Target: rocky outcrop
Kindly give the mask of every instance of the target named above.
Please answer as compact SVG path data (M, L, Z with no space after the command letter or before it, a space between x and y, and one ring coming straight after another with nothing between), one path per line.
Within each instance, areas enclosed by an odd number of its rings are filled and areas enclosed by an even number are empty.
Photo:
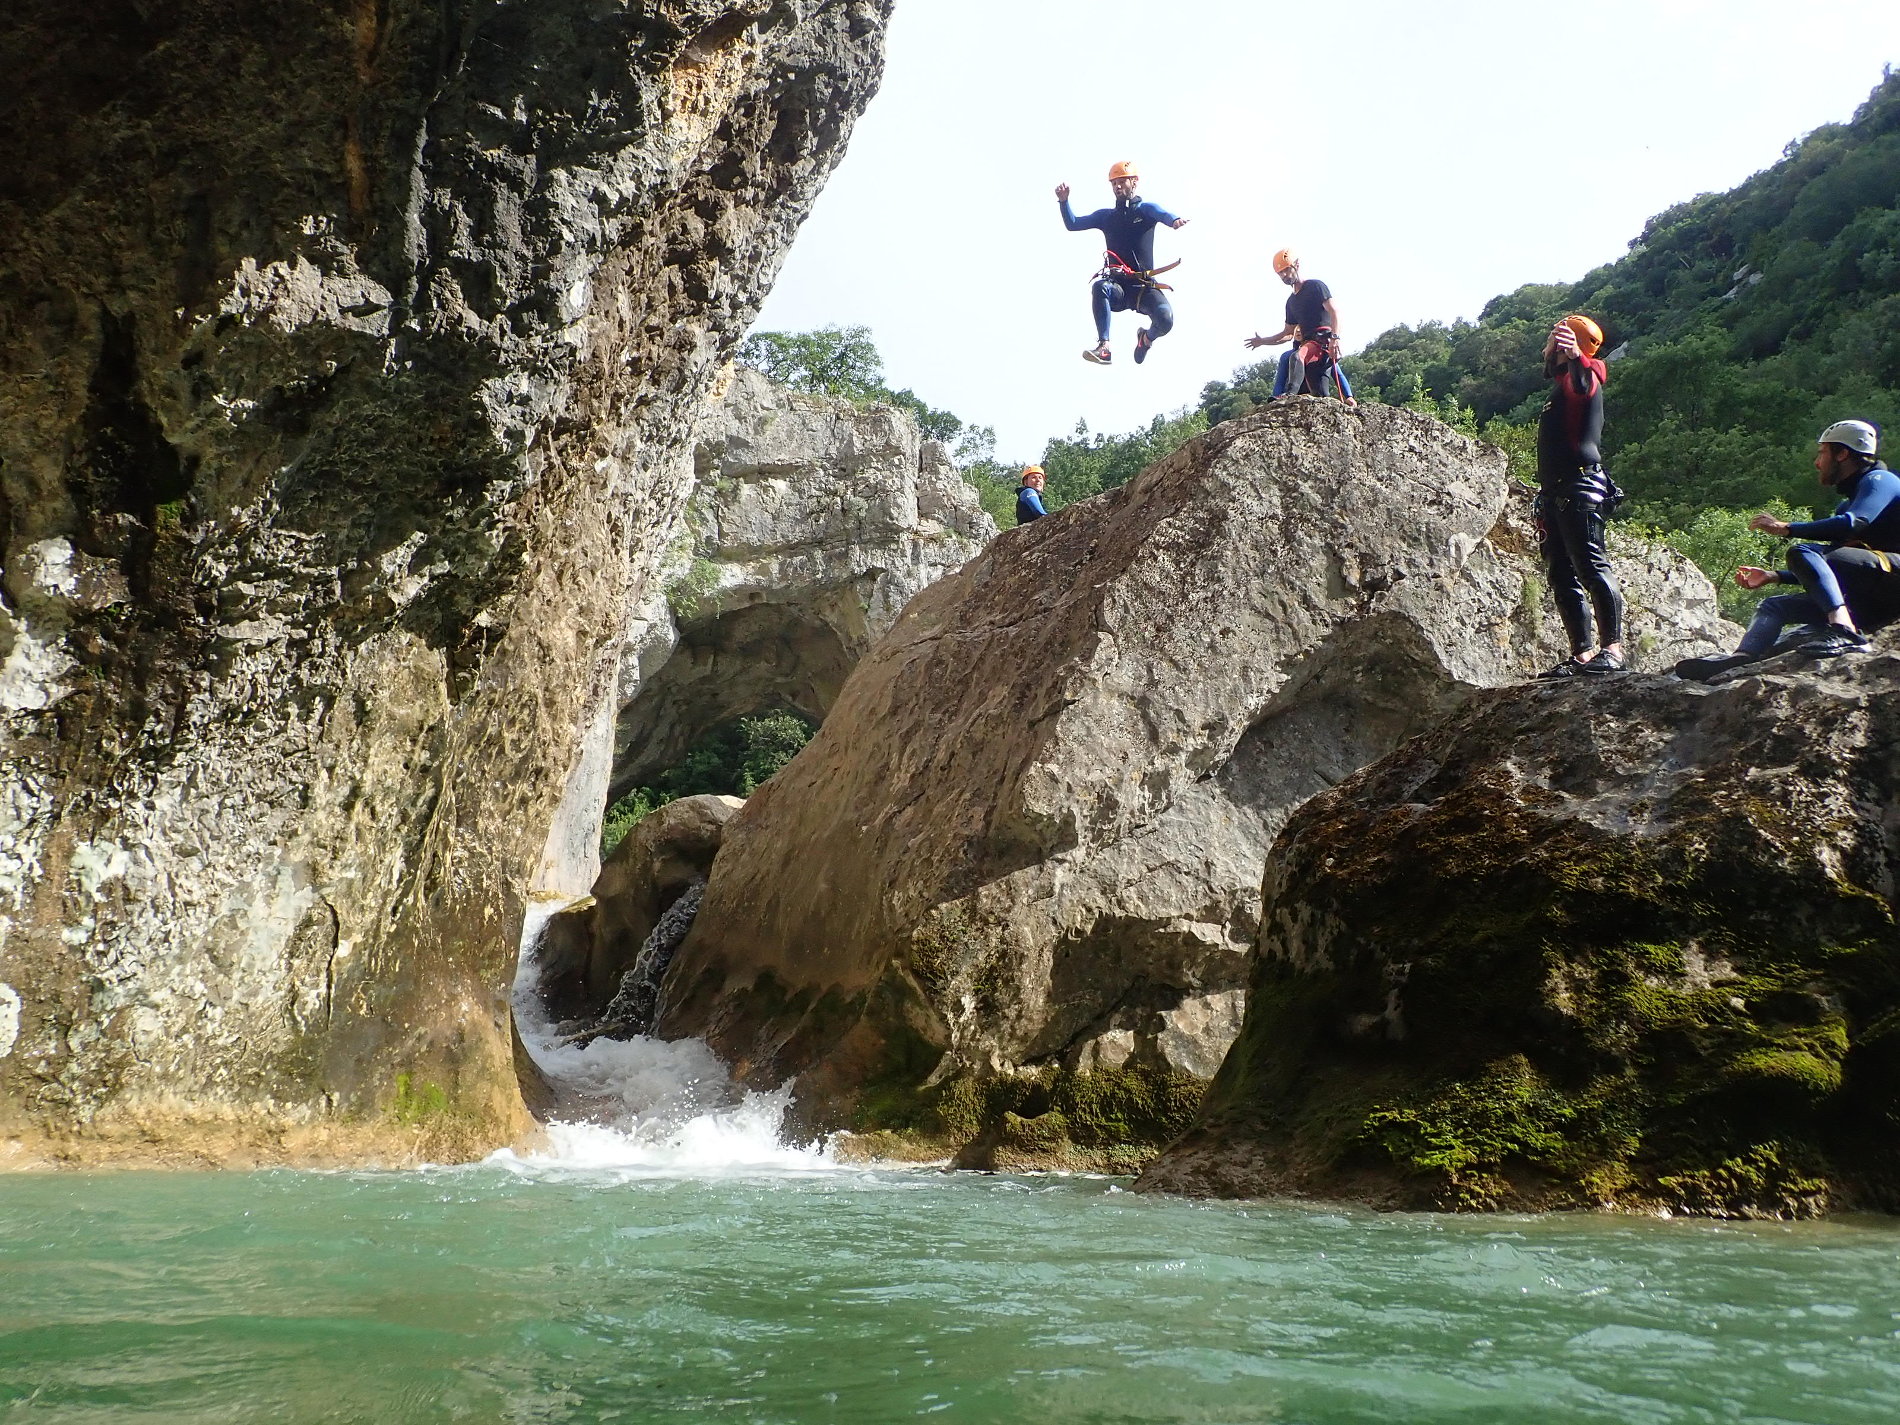
M1787 656L1713 688L1656 676L1501 690L1298 810L1272 851L1246 1025L1191 1130L1140 1182L1147 1189L1225 1195L1313 1192L1391 1205L1471 1208L1605 1205L1724 1215L1802 1216L1833 1206L1900 1207L1900 944L1893 913L1900 849L1892 809L1900 792L1900 656L1891 640L1876 655L1818 665Z
M596 1020L603 1014L661 916L686 893L706 883L728 822L744 802L731 796L700 795L681 798L652 811L634 826L607 859L589 894L550 917L533 947L538 971L535 982L544 1017L549 1021Z
M665 584L632 621L617 702L613 794L617 795L677 761L704 730L735 717L787 706L822 722L855 664L919 590L971 559L997 531L940 444L925 437L909 411L793 392L746 368L737 368L717 411L701 424L691 457L694 491Z
M876 81L888 0L664 0L637 6L436 2L75 7L20 0L2 23L13 130L0 201L0 529L4 734L0 755L0 1137L16 1156L433 1157L492 1148L526 1122L514 1079L505 999L526 895L593 718L618 671L619 636L674 542L687 487L681 457L700 406Z
M699 919L667 981L662 1032L705 1035L755 1085L796 1076L807 1122L969 1136L983 1125L1057 1112L1074 1142L1163 1141L1179 1128L1239 1027L1266 848L1292 809L1453 710L1477 690L1514 681L1561 654L1554 623L1538 595L1500 454L1407 411L1301 400L1218 427L1116 491L1000 537L979 559L925 591L850 677L828 723L732 822ZM1637 618L1661 658L1704 647L1718 623L1708 582L1681 561L1661 555L1629 568Z

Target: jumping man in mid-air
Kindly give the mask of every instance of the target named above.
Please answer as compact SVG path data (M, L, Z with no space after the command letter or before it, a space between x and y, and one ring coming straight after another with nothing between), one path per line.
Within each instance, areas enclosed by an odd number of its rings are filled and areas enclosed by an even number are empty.
M1092 284L1093 311L1098 335L1098 344L1083 353L1084 359L1100 365L1110 364L1110 313L1131 309L1150 318L1150 325L1137 333L1134 361L1143 362L1151 346L1172 328L1174 316L1163 285L1157 282L1153 254L1154 228L1161 223L1178 230L1188 221L1138 197L1136 190L1140 178L1133 162L1123 161L1112 165L1108 177L1116 199L1114 207L1101 209L1078 219L1070 207L1070 186L1064 181L1054 190L1068 231L1099 230L1108 249L1104 267Z
M1286 304L1283 330L1268 338L1255 334L1243 343L1249 350L1272 346L1291 340L1294 346L1279 359L1273 393L1276 400L1295 394L1327 395L1329 379L1348 409L1357 406L1339 358L1338 314L1329 286L1316 278L1301 279L1299 258L1288 248L1276 251L1271 262L1278 278L1292 290Z

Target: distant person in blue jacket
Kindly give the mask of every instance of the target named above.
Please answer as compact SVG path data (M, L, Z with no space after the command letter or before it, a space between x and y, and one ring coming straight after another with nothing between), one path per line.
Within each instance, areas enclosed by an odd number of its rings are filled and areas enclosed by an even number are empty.
M1785 625L1814 624L1824 629L1819 638L1800 644L1796 651L1819 658L1865 650L1869 641L1861 625L1876 626L1900 617L1900 532L1900 479L1877 458L1878 431L1866 421L1850 420L1831 424L1819 437L1814 465L1821 483L1843 496L1827 519L1789 523L1763 513L1752 518L1749 528L1777 536L1825 543L1800 543L1788 549L1788 568L1777 572L1746 565L1735 570L1736 583L1753 590L1773 584L1798 584L1804 592L1767 597L1760 603L1736 653L1686 661L1676 667L1677 676L1705 680L1727 670L1760 660L1773 653Z
M1041 501L1041 493L1045 483L1045 473L1040 465L1029 465L1022 473L1020 485L1016 492L1016 521L1019 526L1043 517L1048 512Z
M1171 329L1175 319L1163 285L1155 280L1158 273L1153 256L1154 228L1161 223L1178 230L1189 221L1139 198L1136 191L1140 176L1133 162L1121 161L1110 167L1109 178L1116 205L1077 218L1069 205L1070 187L1065 181L1054 189L1068 231L1099 230L1108 249L1103 269L1092 284L1092 306L1098 337L1097 345L1083 353L1084 359L1096 364L1110 365L1110 313L1131 310L1150 319L1150 325L1137 333L1134 357L1136 364L1144 362L1151 346Z

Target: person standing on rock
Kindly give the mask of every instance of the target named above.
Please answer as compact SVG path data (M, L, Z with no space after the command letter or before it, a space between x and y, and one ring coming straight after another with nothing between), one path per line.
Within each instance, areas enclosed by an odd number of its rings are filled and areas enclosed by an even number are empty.
M1092 306L1099 341L1083 353L1084 360L1101 365L1111 364L1110 313L1131 310L1150 319L1150 325L1137 333L1134 360L1143 363L1152 345L1171 330L1175 319L1163 285L1155 280L1159 273L1170 270L1176 263L1156 269L1153 256L1154 228L1161 224L1180 230L1189 220L1174 215L1155 204L1141 200L1136 191L1140 175L1131 161L1120 161L1109 168L1109 180L1116 204L1077 218L1070 206L1070 186L1064 181L1054 189L1068 231L1096 230L1102 232L1107 249L1104 267L1091 284Z
M1249 349L1258 349L1292 341L1294 346L1280 357L1272 395L1276 401L1297 393L1326 396L1328 378L1348 409L1357 408L1350 386L1339 360L1340 347L1336 306L1328 285L1319 279L1301 279L1299 258L1290 249L1282 248L1272 258L1273 271L1292 291L1287 300L1283 330L1268 338L1255 334L1242 344Z
M1544 373L1553 383L1551 397L1541 413L1538 441L1539 492L1536 503L1537 532L1554 599L1570 643L1571 657L1538 677L1553 678L1612 673L1624 670L1623 601L1608 558L1605 540L1606 519L1623 495L1602 469L1600 448L1606 366L1597 356L1604 338L1600 327L1588 317L1572 313L1554 325L1544 350Z
M1045 482L1045 473L1041 465L1030 465L1023 470L1019 487L1016 491L1016 522L1020 526L1041 518L1048 513L1042 502L1041 495Z
M1771 571L1751 566L1737 568L1734 579L1742 587L1755 590L1773 584L1799 584L1803 593L1770 596L1761 602L1736 652L1677 664L1677 676L1701 680L1771 655L1785 626L1812 623L1826 632L1796 649L1810 656L1827 657L1864 650L1869 642L1861 625L1875 626L1900 618L1900 561L1889 556L1900 552L1900 479L1878 459L1878 431L1870 423L1852 419L1831 424L1819 436L1814 464L1820 483L1842 496L1833 514L1823 520L1790 523L1765 513L1752 517L1749 528L1772 535L1827 543L1800 543L1788 549L1788 569Z

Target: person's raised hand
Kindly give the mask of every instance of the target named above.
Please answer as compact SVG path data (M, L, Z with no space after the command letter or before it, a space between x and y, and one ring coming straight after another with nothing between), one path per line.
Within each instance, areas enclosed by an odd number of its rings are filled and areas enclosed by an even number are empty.
M1067 201L1070 196L1070 186L1065 182L1058 184L1055 189L1055 195L1059 201Z
M1178 218L1169 225L1174 229L1179 229L1183 227L1188 223L1189 219L1184 218Z
M1761 513L1751 518L1748 528L1753 531L1762 532L1777 536L1786 536L1789 532L1788 524L1766 513Z
M1567 323L1559 322L1552 330L1551 337L1558 349L1567 357L1574 358L1580 353L1576 333Z

